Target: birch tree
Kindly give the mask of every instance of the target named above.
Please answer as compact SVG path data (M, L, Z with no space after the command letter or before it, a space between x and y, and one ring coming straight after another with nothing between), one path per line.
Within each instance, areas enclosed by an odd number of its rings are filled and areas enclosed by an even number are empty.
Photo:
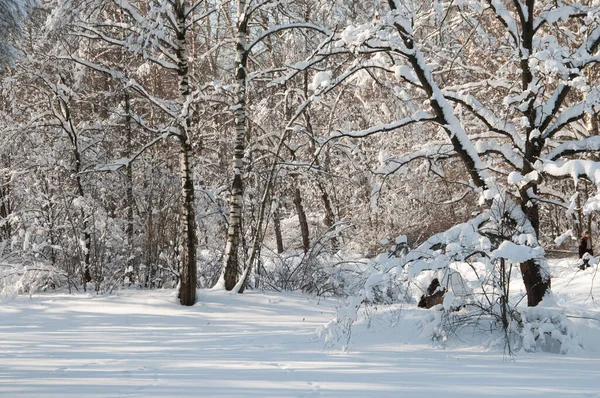
M267 17L267 25L259 24L262 28L255 32L250 32L250 24L262 8L267 8L268 2L259 2L244 0L238 0L236 9L235 44L235 61L234 65L235 81L235 89L233 110L235 117L235 138L233 160L233 175L229 208L229 222L225 255L222 274L216 286L231 290L236 286L238 276L240 272L239 257L239 250L243 212L244 187L243 183L244 161L246 148L247 132L247 94L249 59L255 47L260 47L270 37L285 31L296 29L306 29L318 31L328 36L330 30L311 23L296 20L293 16L284 23L268 26L272 21ZM264 74L270 76L274 75L272 69L263 72L255 71L253 76L260 77ZM279 6L286 5L288 1L281 1Z
M70 25L75 36L100 43L106 46L124 49L161 69L167 74L176 74L178 82L172 91L177 93L176 98L161 98L146 87L128 76L126 72L107 63L92 61L76 55L69 57L74 61L121 82L127 90L134 91L162 113L166 122L161 126L155 127L147 126L142 119L135 119L138 124L156 134L156 138L141 150L147 149L161 140L170 137L176 137L179 147L181 188L182 238L182 263L179 296L182 305L193 305L195 301L197 270L196 258L197 236L192 160L193 156L191 133L193 108L201 93L197 91L193 93L190 83L189 48L189 29L204 20L215 11L208 1L187 2L183 0L136 2L107 0L81 6L73 4L82 16ZM124 22L114 22L106 18L106 9L115 8L127 17ZM135 156L126 161L107 166L110 169L116 169L133 161Z

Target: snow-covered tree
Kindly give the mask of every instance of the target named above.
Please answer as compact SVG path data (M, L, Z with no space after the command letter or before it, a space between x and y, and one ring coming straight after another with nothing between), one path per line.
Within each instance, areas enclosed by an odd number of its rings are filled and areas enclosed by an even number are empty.
M381 12L372 21L347 26L338 36L337 48L346 48L357 56L352 67L360 65L369 70L372 77L382 87L396 93L396 100L405 104L403 112L399 112L386 123L355 131L340 130L336 135L346 137L364 137L425 124L447 137L447 143L425 142L407 153L381 159L391 172L400 170L416 160L425 158L434 163L450 156L460 160L465 167L471 187L480 193L483 205L504 192L519 204L520 213L514 213L518 225L530 225L531 234L521 243L537 248L543 207L550 205L569 209L569 202L548 187L547 182L555 177L586 178L597 185L597 163L585 159L585 155L600 149L597 137L591 137L581 128L586 116L596 114L600 105L598 88L589 85L586 73L598 61L600 38L600 8L598 4L563 3L529 0L525 2L469 1L460 3L435 1L419 2L389 0L381 3ZM541 262L533 259L523 259L520 265L530 306L538 305L550 286L550 279ZM589 199L583 208L590 211L596 208L597 196Z
M247 87L252 81L266 76L275 80L285 72L286 68L260 68L260 62L257 70L250 71L250 61L254 51L262 47L270 47L274 44L269 42L274 36L294 30L306 30L315 31L328 36L328 29L304 20L297 13L284 14L281 22L279 16L271 11L277 9L267 2L263 3L243 0L238 0L236 10L235 41L235 61L234 65L235 81L234 108L235 116L235 136L233 170L234 174L231 186L231 192L227 241L223 269L218 285L228 290L232 290L236 286L239 272L239 248L241 240L243 213L244 191L243 177L246 142L248 138L248 118ZM263 194L263 204L269 195L267 191L271 189L271 182L264 188L267 194ZM295 2L282 1L278 5L283 8ZM290 123L284 126L281 134L285 134L293 120L285 121ZM282 136L275 156L278 157L283 141ZM263 218L264 204L260 211L259 219ZM296 69L294 75L300 70L306 69L308 65ZM254 240L259 238L260 234L255 234ZM258 29L252 27L258 25ZM263 228L259 224L258 229Z
M37 3L37 0L0 0L0 69L2 69L12 62L14 55L14 40L20 38L22 31L22 27L23 21L31 7Z
M157 93L145 86L143 81L138 82L125 70L111 59L101 60L90 60L77 54L69 55L76 62L122 83L125 91L133 91L146 100L150 106L162 113L162 123L157 127L148 126L140 117L136 122L155 135L155 139L145 146L144 150L164 139L174 137L178 140L180 148L180 164L182 199L182 258L180 300L183 305L193 305L195 301L197 267L196 260L197 234L192 160L193 155L191 131L194 106L202 95L199 87L191 87L189 59L190 49L190 34L195 27L215 12L215 7L209 2L202 1L190 2L176 0L165 2L127 2L99 1L82 4L76 2L62 7L69 13L77 13L69 27L75 36L92 41L99 45L124 51L146 62L139 67L157 67L169 80L176 76L177 80L165 93ZM108 167L114 169L130 164L136 156Z

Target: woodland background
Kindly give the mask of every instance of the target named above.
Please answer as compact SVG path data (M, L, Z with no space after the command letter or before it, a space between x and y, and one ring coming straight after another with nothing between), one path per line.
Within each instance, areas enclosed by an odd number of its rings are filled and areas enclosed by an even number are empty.
M126 286L148 289L179 287L181 304L194 304L196 288L300 290L318 294L352 295L362 289L368 276L383 269L365 264L382 251L397 259L426 245L432 252L428 269L445 268L451 260L449 241L433 243L432 238L461 225L471 225L490 244L484 248L460 240L462 261L476 254L520 264L523 275L532 270L534 277L531 305L538 304L550 283L544 273L544 256L488 255L508 241L520 248L574 250L575 242L561 243L587 229L597 234L599 163L600 2L596 1L488 1L160 0L43 0L31 8L11 51L12 58L0 76L0 288L5 294L62 288L103 292Z

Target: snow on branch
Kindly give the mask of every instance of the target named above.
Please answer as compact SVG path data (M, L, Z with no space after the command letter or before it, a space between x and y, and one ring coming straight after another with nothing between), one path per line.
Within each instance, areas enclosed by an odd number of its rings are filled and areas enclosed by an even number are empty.
M135 45L126 40L121 40L113 38L96 29L84 24L80 24L79 26L83 31L77 35L94 40L101 40L113 45L124 48L134 53L142 55L142 57L156 64L165 69L176 70L178 69L174 56L163 50L162 52L166 57L171 59L173 62L153 56L149 54L140 46L136 44ZM156 43L158 48L162 47Z
M415 49L413 54L408 56L423 86L430 93L430 100L435 111L438 121L443 124L444 129L448 135L456 151L463 160L468 170L476 185L482 187L488 185L492 178L485 164L480 158L472 142L460 121L455 114L452 106L444 96L441 90L433 78L430 68L419 50Z
M192 27L200 21L201 21L209 17L213 14L218 11L218 7L215 7L210 9L199 15L194 16L186 25L185 28L188 29L192 28ZM199 1L190 9L186 9L185 19L186 18L187 19L200 4L204 3L203 1Z
M126 87L130 87L148 100L162 110L166 114L174 119L179 120L179 113L175 110L171 109L171 105L170 103L155 96L149 93L143 86L138 84L135 80L131 79L126 81Z
M517 46L520 42L520 38L517 24L515 20L502 1L498 0L485 0L494 12L496 17L508 31Z
M360 64L354 64L347 70L335 78L331 78L330 72L321 72L316 74L311 85L310 89L314 91L312 95L301 103L297 108L295 113L290 119L289 126L302 115L304 111L309 105L318 100L320 96L327 94L359 71L374 67L370 64L364 65ZM378 126L382 128L378 131L374 131L366 135L371 135L383 131L387 131L402 127L396 124L406 123L406 125L422 121L429 117L434 117L423 112L418 114L424 119L415 120L412 118L406 118L401 121L388 125ZM333 134L331 137L324 141L325 143L331 140L350 133L342 133L338 132ZM361 134L359 132L355 134Z
M536 121L540 127L543 138L549 138L574 121L580 120L587 114L592 114L596 112L593 110L600 106L600 90L597 86L591 89L586 85L582 83L582 79L577 75L571 75L571 80L566 84L560 84L552 95L544 105L541 112L536 115ZM558 114L558 110L565 101L570 91L572 86L581 86L579 90L583 91L585 96L583 100L568 107Z
M475 142L475 148L479 155L487 155L493 153L499 154L511 165L516 168L521 169L523 166L523 159L522 154L519 153L520 149L515 149L513 145L506 143L502 144L497 142L494 138L490 140L483 140Z
M266 6L270 5L271 4L276 5L282 2L281 0L265 0L261 1L257 1L256 4L252 5L251 4L247 5L247 9L246 9L244 14L246 19L248 20L252 14Z
M443 89L444 96L449 99L462 105L467 109L479 120L483 122L490 131L503 135L508 136L520 150L524 150L524 144L515 127L513 124L504 119L499 118L476 99L473 95L465 94L458 92L451 92Z
M333 39L333 34L325 39L311 55L304 60L295 63L287 67L288 73L278 78L272 80L267 87L285 84L297 76L301 72L306 70L322 62L328 58L335 55L347 54L348 50L342 48L326 49L327 45L329 45ZM252 77L257 76L258 72L250 76Z
M81 58L76 55L71 55L67 57L66 56L60 57L57 59L71 60L92 70L108 75L114 79L121 80L125 79L124 74L120 71L108 68L96 63L94 63L85 59Z
M544 254L544 249L540 247L531 247L514 243L510 241L503 241L498 248L491 253L491 258L496 259L501 258L510 260L516 263L521 263L533 259L543 258Z
M519 263L532 259L542 262L544 250L539 247L534 229L521 209L504 193L498 193L494 196L489 210L483 212L467 222L452 227L447 231L434 235L402 258L398 265L402 267L409 277L413 277L425 270L433 270L446 268L452 262L463 262L475 255L491 259L504 258L514 263Z
M245 51L250 52L253 48L255 46L269 36L276 33L287 30L292 29L308 29L316 31L321 33L327 36L331 36L332 32L328 29L312 23L292 23L288 24L277 25L273 26L263 32L257 37L252 41L246 45Z
M128 158L123 158L116 160L111 163L104 165L96 167L92 172L113 172L118 170L124 167L128 167L139 157L147 150L163 140L167 139L168 137L173 135L177 135L177 129L169 128L168 130L145 145L132 156Z
M494 268L494 260L499 259L507 260L510 264L518 264L532 260L542 268L542 272L547 275L545 267L544 251L538 244L535 231L520 207L513 202L505 193L497 193L491 202L490 208L464 223L456 225L445 231L432 236L416 248L400 256L392 252L382 253L372 261L371 266L374 272L365 281L363 289L356 295L350 298L348 305L338 309L335 320L321 327L317 333L329 341L333 338L347 334L344 330L349 328L358 318L359 311L362 306L377 299L377 294L395 278L398 281L411 281L424 271L446 270L457 264L479 262L487 268Z
M2 0L0 3L0 71L8 64L11 64L16 52L11 44L11 40L17 38L21 38L23 21L31 7L37 4L38 0Z
M572 177L576 186L579 179L584 178L588 180L596 186L598 190L598 194L589 198L583 206L583 213L587 215L593 211L600 211L600 162L596 162L591 160L567 160L569 161L549 162L536 162L535 168L555 177Z
M563 6L550 10L542 11L534 21L534 32L537 32L539 28L545 24L552 24L561 21L566 21L575 17L585 17L593 8L576 3L568 6Z
M573 140L565 142L559 145L546 155L545 158L546 159L554 161L562 157L578 153L600 151L600 136L594 136L579 140Z
M77 63L78 63L98 72L106 74L115 79L121 81L126 88L129 87L133 89L159 108L168 115L174 119L178 119L178 114L176 110L172 109L172 105L167 101L163 100L152 95L142 86L133 79L127 79L122 72L107 68L103 66L81 58L77 56L73 55L67 58L65 57L61 59L70 59Z
M391 17L383 18L395 29L397 36L387 35L386 41L394 48L396 53L405 57L416 77L420 83L420 87L426 94L436 120L442 127L452 143L457 154L465 165L475 185L489 189L493 182L493 178L489 171L487 166L481 159L463 125L456 115L455 110L440 88L435 80L431 69L419 47L415 45L416 41L412 34L412 20L410 16L405 14L405 9L396 2L389 2L392 9Z
M185 18L186 18L194 13L199 6L205 4L206 2L202 0L198 0L194 2L193 3L185 7L185 14L184 12ZM209 12L211 13L218 9L219 8L215 7L201 15L205 15ZM220 2L216 4L220 5Z
M584 45L586 50L588 54L591 54L597 51L600 44L600 27L596 27L588 37Z
M600 189L600 162L589 160L569 160L567 161L547 162L539 161L535 163L535 168L539 171L555 177L571 177L576 185L577 185L579 178L586 178Z
M415 123L435 120L434 116L422 111L419 111L412 115L392 123L375 126L364 130L352 132L343 132L339 131L333 132L331 136L328 140L341 137L362 138L370 136L378 133L392 131Z
M402 156L390 157L380 156L380 161L383 166L374 172L375 174L384 175L388 175L394 173L407 164L420 159L426 159L434 161L447 158L451 156L455 155L454 148L449 144L443 144L439 145L433 145L423 149L410 152L410 153Z
M543 132L543 138L547 138L551 137L547 130L552 121L558 113L560 108L567 98L568 95L571 90L571 85L560 83L556 88L550 97L535 109L535 124L538 128L540 132ZM568 108L565 112L569 112ZM555 133L558 130L554 130Z

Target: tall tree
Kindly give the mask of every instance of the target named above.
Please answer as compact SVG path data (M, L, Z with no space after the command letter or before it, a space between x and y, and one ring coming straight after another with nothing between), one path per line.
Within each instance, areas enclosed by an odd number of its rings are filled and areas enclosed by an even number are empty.
M163 93L158 93L129 77L128 71L121 69L122 65L114 65L112 58L91 60L76 54L68 56L74 61L97 72L103 73L123 84L126 90L135 92L163 114L163 121L157 129L149 126L139 117L136 122L157 136L142 151L169 137L175 137L179 145L180 176L181 180L182 251L179 298L182 305L193 305L195 301L197 270L196 250L197 244L197 230L195 210L195 192L193 178L193 153L191 132L193 109L201 93L192 91L190 84L190 70L189 59L190 47L189 38L192 28L208 18L215 10L208 2L201 0L190 2L183 0L171 0L167 2L139 2L100 0L84 4L72 3L70 11L76 10L80 16L71 24L72 34L83 39L91 40L106 47L127 51L158 67L168 77L170 73L177 75L177 84ZM122 18L122 22L111 22L104 19L112 8ZM143 42L144 46L132 46L131 42ZM132 162L136 156L132 156L127 163ZM128 108L126 117L130 120Z
M252 77L257 79L265 76L280 77L287 69L278 67L267 68L249 73L249 61L254 49L269 45L268 41L273 36L281 33L299 29L319 32L326 35L330 33L328 29L309 22L304 21L302 17L297 15L286 15L286 21L282 23L276 23L268 2L259 3L243 0L238 0L236 9L235 44L235 60L234 64L235 82L234 104L233 108L235 116L235 137L233 161L233 169L234 175L232 181L229 208L229 222L225 255L222 273L217 285L230 291L236 286L240 272L239 259L239 249L241 238L243 214L244 184L243 178L246 143L248 139L248 120L247 87ZM249 29L254 20L260 28L256 31ZM291 127L292 122L300 116L296 114L293 121L286 120L286 129ZM298 71L306 69L310 64L295 69L292 74L296 75ZM294 1L282 1L281 5L292 5ZM262 8L268 11L261 15ZM269 183L264 189L271 189ZM262 234L254 234L257 239Z

